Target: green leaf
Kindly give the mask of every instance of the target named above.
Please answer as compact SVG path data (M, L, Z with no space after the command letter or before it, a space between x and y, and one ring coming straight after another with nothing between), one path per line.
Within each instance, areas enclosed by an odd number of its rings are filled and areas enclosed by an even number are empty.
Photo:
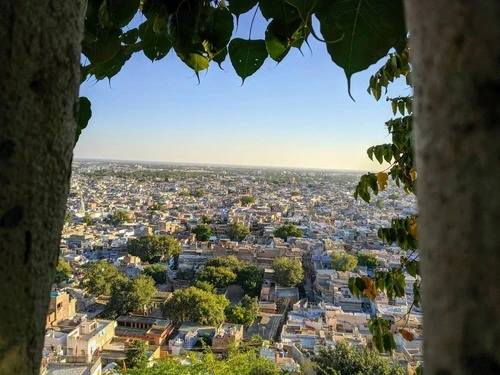
M104 27L123 27L127 25L132 19L137 12L140 4L140 0L104 0L101 5L99 9L99 23Z
M124 44L135 44L139 36L139 30L136 28L129 30L123 34L121 36L121 42Z
M374 151L375 156L378 162L381 164L383 163L383 148L379 146L375 146Z
M82 44L82 53L89 59L92 64L104 62L112 58L120 50L121 44L120 38L122 31L117 29L107 30L99 28L96 37L95 42L88 42L84 40Z
M208 58L199 54L193 53L189 53L183 60L186 64L187 65L195 71L195 73L198 73L199 71L207 69L209 65L209 61Z
M83 129L87 127L89 121L92 115L91 107L91 103L88 98L84 97L80 97L79 99L78 114L76 131L75 138L75 144L76 144Z
M198 32L206 51L211 57L214 56L227 47L232 35L234 26L232 14L225 8L214 8L208 7L203 13Z
M237 17L247 12L257 5L258 1L259 0L234 0L230 2L229 6L229 10Z
M234 38L229 44L228 50L231 62L237 74L241 78L243 83L245 79L255 73L263 64L268 55L265 42L264 40L246 40L239 38Z
M172 47L170 40L165 33L156 34L153 29L153 23L150 21L146 21L139 26L139 35L142 41L143 53L152 61L159 60L166 56Z
M397 102L396 100L392 100L391 104L393 113L393 115L396 115L397 111Z
M222 65L221 65L225 60L227 56L228 52L227 47L225 48L214 56L213 56L212 60L218 64L219 68L223 69L222 68Z
M327 42L327 49L333 61L344 70L349 84L351 76L355 73L364 70L384 56L392 47L404 48L406 40L406 28L402 0L345 0L332 2L328 8L315 12L316 16L320 22L320 29L322 34Z
M398 109L402 116L403 115L404 117L405 113L405 105L404 101L400 100L398 102Z
M279 62L286 56L293 44L299 41L302 37L301 31L303 26L302 21L297 19L289 23L285 23L278 20L274 20L270 22L266 30L265 36L266 48L271 58L276 61Z
M287 23L297 19L300 19L300 15L298 9L291 5L285 0L260 0L259 3L260 9L262 14L267 20L271 19L281 21Z

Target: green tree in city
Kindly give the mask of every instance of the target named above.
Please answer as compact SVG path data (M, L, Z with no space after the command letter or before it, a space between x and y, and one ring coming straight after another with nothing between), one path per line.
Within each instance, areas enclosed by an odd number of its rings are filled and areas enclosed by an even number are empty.
M151 277L154 280L155 284L165 284L167 281L167 267L163 265L157 264L151 264L153 265L149 265L145 266L142 273L147 276Z
M236 284L240 285L247 294L251 296L258 296L260 292L263 282L264 270L261 268L252 264L244 264L237 272Z
M212 218L208 215L204 214L203 216L202 214L201 220L203 224L211 224L212 220Z
M273 362L259 356L257 351L251 349L249 350L236 350L230 351L226 357L221 359L217 359L214 353L209 350L199 353L189 352L179 356L170 356L157 360L155 366L144 369L127 369L127 375L188 375L199 374L234 375L281 375L283 374Z
M259 307L257 298L252 298L248 296L244 296L240 304L232 306L228 306L225 311L226 315L226 320L231 323L240 324L244 325L246 329L251 326L257 316L258 310L259 312Z
M95 224L94 220L89 214L85 214L83 218L84 225L85 223L87 226L91 226Z
M283 286L290 287L296 286L300 284L304 281L304 274L301 262L296 259L292 259L284 257L278 257L273 260L271 267L274 271L274 277L277 283Z
M231 240L236 241L241 241L245 238L250 234L250 231L248 227L241 224L237 222L233 222L228 225L227 231L227 235L229 236Z
M235 257L236 256L230 255L230 256L222 257L215 257L210 259L206 261L204 265L206 266L221 267L225 267L231 269L234 273L238 273L238 272L244 264Z
M196 189L198 190L194 191L193 196L197 198L201 198L205 196L205 190L203 189Z
M321 349L319 353L313 358L315 365L315 369L318 375L405 375L406 371L402 367L398 366L391 367L388 362L376 352L372 350L363 350L346 342L338 342L335 346L331 346L325 349Z
M207 282L211 284L217 288L224 288L235 282L237 276L230 268L222 267L207 266L203 266L201 270L197 273L196 278L197 281L202 281Z
M341 251L337 251L332 253L330 257L331 259L331 265L332 269L339 271L345 272L349 272L354 270L358 263L358 257L354 256Z
M374 268L378 266L379 265L379 261L378 261L376 256L372 254L362 253L361 253L357 255L358 263L361 266L365 266L369 268Z
M209 282L197 280L193 286L204 291L212 293L216 293L217 292L216 289L213 284L209 283Z
M123 281L125 278L114 265L110 264L105 260L100 260L102 261L88 263L83 269L83 288L89 293L97 296L102 295L110 295L114 284Z
M169 319L175 323L181 323L187 321L194 321L200 323L198 324L217 326L224 322L225 318L225 310L229 304L227 298L222 295L217 295L195 287L190 287L184 290L178 290L174 292L172 296L165 304L163 310L163 314L165 318Z
M152 205L147 207L147 210L150 211L159 211L163 209L163 205L157 202Z
M111 292L111 298L106 308L106 315L111 318L115 318L121 315L125 315L131 312L143 310L147 305L156 292L154 280L150 277L145 275L140 275L132 280L124 278L112 285Z
M112 225L116 226L125 223L129 223L133 222L133 220L130 215L130 214L124 211L116 211L115 213L109 216L108 215L108 219Z
M143 262L157 262L162 259L167 259L171 257L180 255L181 251L181 247L179 242L171 236L163 236L151 235L133 239L127 243L127 250L131 255L138 256Z
M190 231L196 235L196 240L204 242L204 241L208 241L211 236L213 236L213 233L209 225L205 224L200 224Z
M54 282L58 284L66 280L71 277L72 273L72 270L70 264L63 259L62 258L58 258L58 263L56 269L56 273Z
M255 202L255 198L252 196L242 196L240 199L240 201L241 205L246 206L247 206Z
M147 345L145 341L141 340L133 340L128 348L126 352L126 357L125 362L128 369L142 369L146 368L148 362L147 349Z
M281 238L285 241L286 241L288 237L303 237L304 233L302 230L298 229L297 228L294 224L287 224L278 228L274 231L274 235L277 237Z

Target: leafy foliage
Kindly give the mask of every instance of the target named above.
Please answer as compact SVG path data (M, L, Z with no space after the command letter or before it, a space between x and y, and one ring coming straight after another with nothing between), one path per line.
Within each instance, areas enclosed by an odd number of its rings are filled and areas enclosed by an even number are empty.
M129 223L133 221L129 214L126 212L122 211L118 211L108 217L108 220L115 226L116 226L125 222Z
M372 254L360 253L362 254L358 254L357 258L358 260L358 264L361 266L365 266L369 268L374 268L378 266L379 262L376 257L376 256Z
M116 316L125 315L131 312L144 309L154 295L156 291L154 280L150 277L145 275L140 275L132 280L124 278L118 282L114 283L111 289L111 297L110 301L106 307L106 314L108 317L115 318Z
M125 361L127 368L133 369L134 368L146 368L148 360L147 353L147 346L145 341L141 340L133 340L128 348Z
M240 304L233 306L228 306L225 311L226 315L226 320L231 323L242 324L247 328L252 325L257 315L259 308L257 298L252 298L248 296L244 296Z
M194 321L200 324L218 326L225 320L225 309L229 306L229 302L226 297L208 292L195 287L191 287L184 290L178 290L173 293L172 297L165 304L163 310L164 316L176 323L180 323L186 321Z
M172 237L168 236L161 236L153 235L151 236L146 236L131 240L127 244L127 250L131 255L138 256L142 261L149 262L153 261L156 262L163 258L167 258L180 255L181 249L179 242Z
M83 221L87 226L91 226L95 224L93 219L89 214L85 214L83 218Z
M403 368L398 366L391 368L388 362L382 358L375 352L371 350L367 350L363 351L359 348L345 342L339 342L334 346L323 349L312 359L315 363L315 369L318 375L357 375L361 374L366 375L403 375L407 373Z
M72 270L70 264L63 259L59 257L58 262L56 269L56 273L54 282L58 284L66 280L71 277L72 273Z
M237 222L234 222L229 224L227 229L227 233L231 240L236 241L241 241L247 237L250 233L250 231L248 227L241 224Z
M195 374L240 375L280 375L281 372L274 363L264 358L259 356L255 350L248 350L244 351L231 351L225 359L217 360L212 352L208 351L201 353L195 353L191 352L181 356L170 356L160 359L154 367L143 369L127 369L127 374L134 375L190 375Z
M332 268L338 271L347 272L353 271L357 265L358 261L358 258L352 255L348 254L344 252L334 252L331 256L331 264Z
M123 281L125 277L119 273L116 267L104 260L97 262L93 262L86 265L83 270L84 276L83 281L83 285L87 292L94 295L110 295L113 287L116 283Z
M296 286L304 281L304 274L301 262L299 260L282 257L276 257L271 266L274 271L274 277L277 283L283 286L289 287Z
M205 224L201 224L194 228L193 228L191 232L195 234L198 241L208 241L208 240L212 235L213 237L213 233L209 225Z
M247 264L237 271L237 276L236 283L241 286L247 295L252 296L257 296L260 292L263 282L264 270L261 268L252 264Z
M414 163L413 148L412 107L412 96L405 97L387 98L390 103L395 116L399 113L400 117L387 121L386 125L392 138L392 143L384 144L370 147L367 152L370 159L375 158L381 165L385 162L390 163L389 168L376 174L369 173L362 176L356 188L355 197L370 202L370 190L376 195L385 188L389 177L408 194L416 194L416 184L417 174ZM405 271L415 277L419 277L418 246L418 218L415 214L405 218L393 218L390 228L379 228L378 235L383 241L389 244L396 244L402 249L411 251L409 256L401 258L401 262L399 266L389 271L377 271L374 278L353 278L349 280L349 288L356 296L364 295L373 299L378 295L379 291L385 293L390 300L405 296ZM381 97L384 88L386 94L388 85L396 79L402 77L406 78L406 83L411 86L411 66L409 62L409 48L389 54L387 62L371 77L368 90L378 101ZM390 331L390 322L378 317L370 320L369 327L375 347L382 352L390 352L395 348L394 340ZM418 278L413 287L413 302L407 315L409 315L413 306L419 306L421 297L420 290L420 282ZM403 338L412 339L412 333L402 329ZM389 199L397 199L397 195L391 194Z
M236 275L231 269L224 267L204 266L198 273L196 276L197 281L202 281L207 282L213 285L217 288L224 288L228 286L233 283L236 279Z
M287 224L278 228L274 231L274 235L277 237L281 238L285 241L286 241L288 237L303 237L304 233L302 230L297 229L297 227L293 224Z
M154 264L144 267L144 268L142 273L147 276L153 279L156 285L157 284L162 284L166 283L167 279L167 267L159 264Z
M252 196L242 196L240 199L241 205L246 206L247 206L255 202L255 198Z

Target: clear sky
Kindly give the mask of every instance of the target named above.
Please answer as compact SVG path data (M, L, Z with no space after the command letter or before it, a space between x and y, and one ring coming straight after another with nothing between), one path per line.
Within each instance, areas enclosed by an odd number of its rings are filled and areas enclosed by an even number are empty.
M91 99L93 115L88 126L83 132L75 149L75 158L86 158L268 166L364 170L381 168L367 158L366 149L372 145L389 142L384 124L392 115L389 104L383 98L377 103L366 91L369 78L381 64L377 64L352 77L352 94L356 101L350 99L347 92L347 82L342 69L334 65L326 51L326 46L310 37L312 55L307 46L302 47L303 56L294 48L279 65L269 58L258 72L248 78L242 86L227 57L222 70L213 62L208 71L200 73L200 84L191 70L182 63L172 51L162 60L152 63L141 52L134 55L110 82L90 80L81 86L81 95ZM250 14L241 17L237 34L248 38ZM263 38L265 25L258 16L252 32L252 38Z

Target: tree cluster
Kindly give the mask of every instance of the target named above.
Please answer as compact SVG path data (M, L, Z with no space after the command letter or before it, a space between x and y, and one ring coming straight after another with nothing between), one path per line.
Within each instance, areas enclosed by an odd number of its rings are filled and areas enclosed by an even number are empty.
M70 264L60 257L58 260L58 265L57 263L55 278L54 282L58 284L63 282L70 278L72 274L72 270Z
M345 252L338 251L331 254L330 259L331 257L331 265L332 269L339 271L345 272L349 272L353 271L356 267L358 263L358 257L345 253Z
M252 196L248 196L248 195L246 196L242 196L240 199L240 201L241 205L246 206L247 206L255 202L255 198Z
M106 308L106 315L111 318L116 318L117 316L124 315L134 311L140 311L144 309L156 292L154 280L150 277L145 275L140 275L132 280L124 278L114 283L111 289L111 298Z
M391 367L388 362L377 353L372 350L363 350L348 343L344 342L340 342L326 349L321 349L319 353L313 358L316 372L320 375L357 375L361 374L366 375L405 375L406 371L400 366Z
M208 282L218 288L223 288L235 283L241 286L246 293L251 296L257 296L260 292L263 281L263 276L264 272L261 268L250 263L240 261L234 256L220 257L213 258L207 261L196 276L196 280Z
M138 256L142 261L155 263L163 259L167 259L171 257L179 256L181 252L181 246L177 240L170 236L163 236L151 235L133 239L127 243L127 250L131 255Z
M274 232L274 236L278 237L286 241L288 237L302 237L304 236L304 232L296 227L294 224L287 224L277 228Z
M226 321L232 323L245 325L245 329L252 325L257 315L259 308L258 301L256 297L252 298L246 295L241 301L240 304L232 306L228 306L225 311L226 315Z
M248 227L241 224L237 222L234 222L229 224L227 230L227 234L230 238L231 240L236 241L241 241L247 237L249 234L250 236L250 231Z
M145 266L142 273L147 276L152 278L154 281L156 285L161 284L165 284L167 281L167 267L163 265L157 264L151 264L153 265L149 265Z
M219 295L194 287L190 287L184 290L178 290L174 292L172 296L165 304L163 308L163 315L175 323L181 323L187 321L194 321L204 325L220 326L225 320L225 310L229 305L229 301L223 295Z
M304 281L304 274L301 262L296 259L292 259L284 257L278 257L273 260L271 267L274 271L274 275L275 281L279 284L283 286L290 287L296 286L300 284Z
M202 223L197 226L190 231L195 234L197 242L198 241L202 241L200 242L208 241L211 236L213 236L213 232L208 224Z

